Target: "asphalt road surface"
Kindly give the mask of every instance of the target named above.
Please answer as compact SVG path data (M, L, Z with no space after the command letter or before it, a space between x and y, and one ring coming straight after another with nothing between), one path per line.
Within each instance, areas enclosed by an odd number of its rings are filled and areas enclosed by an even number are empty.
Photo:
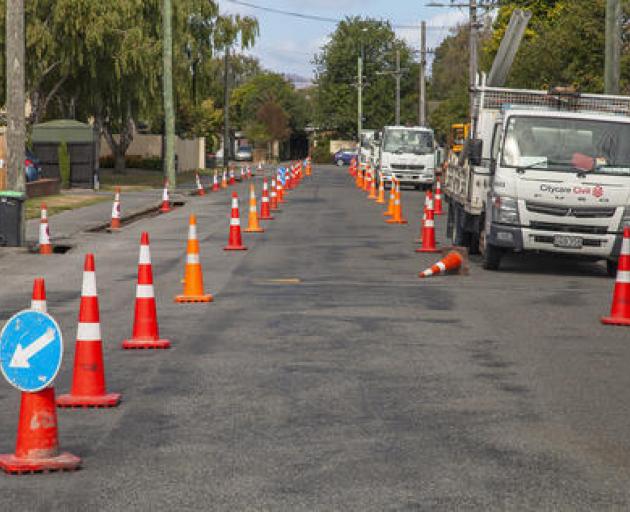
M409 226L385 225L380 208L352 186L345 170L324 165L291 194L264 234L244 236L248 252L225 254L230 199L223 193L188 200L187 205L163 217L141 220L117 234L88 234L71 253L44 258L32 255L0 257L0 321L28 305L33 276L46 277L50 311L63 327L67 351L56 385L57 393L69 390L84 253L95 252L109 390L123 393L123 403L114 410L59 410L62 448L84 458L82 471L17 477L0 475L0 498L3 510L287 510L626 510L630 508L630 330L599 325L599 317L609 311L613 283L601 265L537 257L507 259L502 272L485 272L473 258L470 275L418 280L417 273L435 261L435 256L415 254L422 193L404 192L403 205ZM150 231L161 333L175 345L171 351L131 353L118 349L131 330L139 234ZM210 305L176 305L171 298L181 291L187 215L197 213L206 287L216 298ZM0 385L0 452L13 451L20 394L3 381ZM438 221L439 241L443 243L443 217Z

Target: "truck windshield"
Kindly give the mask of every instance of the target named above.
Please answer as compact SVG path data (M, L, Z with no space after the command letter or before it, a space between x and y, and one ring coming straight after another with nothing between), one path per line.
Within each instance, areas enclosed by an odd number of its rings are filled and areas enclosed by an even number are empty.
M611 121L600 121L584 119L537 117L523 117L513 116L509 120L504 142L502 165L508 167L575 171L572 164L575 155L586 155L594 159L595 167L590 173L630 176L630 124Z
M425 154L433 152L433 136L431 132L425 131L405 129L389 129L385 131L383 146L383 151L394 153L404 153Z

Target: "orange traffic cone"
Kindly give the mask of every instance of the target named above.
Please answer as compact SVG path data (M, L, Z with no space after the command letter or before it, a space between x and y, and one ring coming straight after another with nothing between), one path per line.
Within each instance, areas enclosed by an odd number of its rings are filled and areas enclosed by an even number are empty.
M266 176L263 180L263 190L261 204L261 220L274 220L273 216L271 215L269 194L268 191L267 179Z
M443 258L431 267L419 273L419 278L425 278L434 275L438 275L457 270L463 265L463 258L459 252L455 251L451 251Z
M426 218L423 223L422 240L422 247L416 249L416 252L422 253L429 252L431 253L440 252L436 245L435 230L434 215L434 211L432 207L426 213Z
M216 192L220 190L219 184L218 181L218 176L216 171L214 172L213 181L212 192Z
M356 183L357 188L362 189L364 184L364 180L362 164L359 164L359 167L357 172Z
M171 211L171 207L169 198L168 187L168 181L165 181L165 186L164 184L163 192L162 205L159 211L162 213L167 213Z
M228 185L231 186L235 185L236 181L235 178L234 167L233 167L229 169L229 178Z
M43 278L36 278L34 281L31 304L30 310L39 311L45 313L47 312L46 292L45 287L45 283Z
M232 204L228 246L223 248L227 251L242 251L248 249L242 243L240 223L240 216L238 200L238 196L236 192L232 192Z
M187 246L183 294L175 297L174 301L177 303L205 303L213 301L213 296L204 292L203 276L199 253L199 243L197 235L197 231L196 216L192 213L189 218L189 226Z
M435 215L443 215L442 195L441 190L441 182L439 178L438 177L436 184L434 211Z
M170 342L164 339L160 339L157 315L149 241L149 236L147 232L142 232L141 237L138 270L138 280L137 284L133 330L131 339L123 341L122 349L165 349L170 348Z
M396 181L394 196L395 196L394 207L394 212L391 218L386 220L387 223L394 224L406 224L409 222L403 217L401 201L400 183Z
M382 175L381 174L379 181L378 198L377 196L376 203L379 204L385 204L385 195L384 180Z
M390 182L390 190L389 197L388 208L383 214L383 216L390 217L394 215L395 205L395 196L396 198L395 189L395 181L392 177L392 179Z
M270 209L273 211L278 211L279 209L278 201L277 188L276 180L273 176L271 179L270 196Z
M41 214L39 234L39 254L44 255L48 255L53 253L53 248L50 240L50 236L46 204L42 202L41 209Z
M204 187L203 187L198 173L195 174L196 179L197 193L199 196L203 196L207 194L206 193Z
M110 231L116 231L120 230L121 224L121 215L120 192L120 187L116 187L115 191L115 195L112 208L111 220L110 227Z
M284 189L283 185L282 180L279 176L277 182L277 199L279 204L287 202L284 198Z
M422 243L426 219L427 219L427 213L429 209L434 209L433 204L433 196L431 190L427 189L425 192L425 198L423 210L423 215L421 220L420 229L420 234L417 240L418 243Z
M312 168L311 157L308 157L307 160L306 168L305 173L307 177L312 175Z
M248 226L245 232L250 233L261 233L265 230L260 226L259 221L257 209L257 204L255 192L255 188L253 183L250 183L250 196L249 209Z
M121 395L117 393L106 393L106 388L100 322L99 305L96 286L94 254L87 254L85 260L77 337L75 349L73 380L70 394L62 395L57 398L57 406L62 407L115 407L120 403Z
M630 226L624 227L624 234L621 251L618 262L618 266L610 316L602 318L601 322L605 324L614 325L630 326Z
M365 174L363 185L363 191L365 192L369 192L371 186L372 180L372 171L369 165L366 165L366 169Z
M221 184L221 188L225 189L226 188L228 187L227 174L228 173L224 170L223 172Z
M378 199L377 192L377 188L375 172L371 174L370 193L368 199L376 200Z

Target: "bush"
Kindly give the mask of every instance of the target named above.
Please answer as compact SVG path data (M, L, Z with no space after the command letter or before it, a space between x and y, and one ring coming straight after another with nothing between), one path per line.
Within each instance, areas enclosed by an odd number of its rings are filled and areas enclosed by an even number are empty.
M329 140L322 140L318 142L318 146L312 150L312 155L313 163L323 164L327 164L331 163L332 159L332 155L329 150L330 148L330 144Z
M58 160L61 183L63 188L70 188L70 182L71 166L70 157L66 143L62 142L58 148Z
M125 157L125 164L126 168L135 169L142 169L158 171L162 171L163 167L162 159L158 157L151 157L147 158L137 155L129 155ZM114 169L114 159L112 156L100 157L100 169Z

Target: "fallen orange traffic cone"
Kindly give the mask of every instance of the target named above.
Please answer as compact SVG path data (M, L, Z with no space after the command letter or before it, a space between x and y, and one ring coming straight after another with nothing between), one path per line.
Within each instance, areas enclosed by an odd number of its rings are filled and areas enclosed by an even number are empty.
M441 183L439 178L438 177L436 184L434 211L435 215L443 215L442 195L441 190Z
M610 316L601 319L602 324L615 325L630 326L630 226L625 226L622 246L618 262L618 266Z
M255 188L253 182L250 185L250 198L249 207L248 226L245 230L245 232L250 233L261 233L265 230L260 226L259 221L257 208L257 204L255 192Z
M73 380L70 394L62 395L57 398L57 406L62 407L115 407L120 403L121 395L117 393L106 393L106 388L100 323L99 306L96 286L94 254L87 254L85 259L82 290L74 362Z
M457 270L463 265L463 258L459 252L451 251L443 258L431 267L419 273L419 278L425 278L430 276L443 274Z
M170 340L160 339L157 315L149 241L149 236L147 232L142 232L141 237L138 270L138 280L137 284L133 330L131 339L122 341L122 349L165 349L170 348Z
M110 226L110 231L115 231L120 230L121 224L121 215L120 192L120 187L116 187L115 191L115 195L113 203L112 210Z
M206 193L204 187L203 187L198 173L195 174L196 179L197 193L199 196L203 196L207 194Z
M383 214L383 216L390 217L394 215L395 205L395 196L396 198L395 189L395 181L393 178L390 182L390 190L389 197L388 208Z
M218 181L218 176L216 170L214 174L213 181L212 192L216 192L220 190L219 184Z
M196 216L192 213L189 218L189 226L187 246L184 285L183 294L175 297L175 302L180 303L205 303L213 301L213 296L204 292L203 276L199 252L199 243L197 235L197 231Z
M166 180L165 183L163 190L162 205L159 211L162 213L167 213L171 211L171 207L169 198L168 187L168 183Z
M401 200L400 183L396 181L394 194L395 198L394 203L394 212L391 218L386 220L387 223L392 224L407 224L408 222L403 216Z
M47 213L47 208L45 203L42 203L41 208L41 214L39 234L39 254L44 255L49 255L53 253L53 248L50 239L50 234Z
M274 220L273 216L271 215L270 206L270 202L268 188L267 179L266 176L263 180L263 190L261 202L261 213L260 220Z
M248 249L242 244L242 240L240 224L240 216L238 200L238 196L236 192L232 192L232 203L228 245L223 249L226 251L242 251Z

